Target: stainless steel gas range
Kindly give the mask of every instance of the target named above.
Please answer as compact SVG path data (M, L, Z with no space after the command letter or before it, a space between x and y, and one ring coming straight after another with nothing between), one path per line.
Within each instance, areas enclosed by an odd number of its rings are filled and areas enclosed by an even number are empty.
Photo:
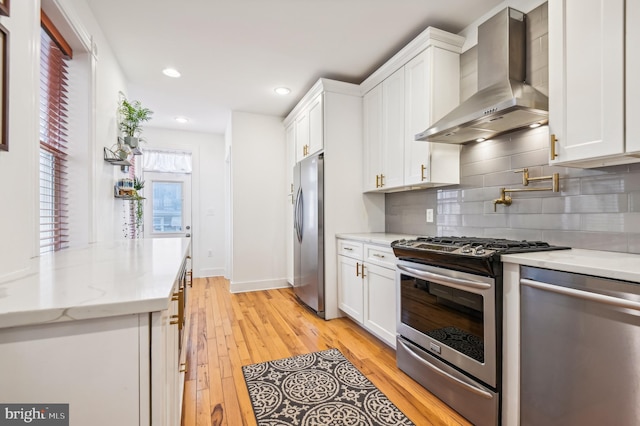
M501 254L566 249L537 241L515 241L502 239L455 237L427 237L414 240L398 240L391 244L397 259L398 311L397 363L400 368L475 425L500 425L502 377L502 271Z

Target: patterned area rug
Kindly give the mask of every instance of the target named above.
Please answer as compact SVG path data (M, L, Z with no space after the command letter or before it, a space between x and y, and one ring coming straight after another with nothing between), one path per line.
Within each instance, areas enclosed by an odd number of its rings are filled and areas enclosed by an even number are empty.
M363 375L336 349L328 350L242 367L256 418L259 426L318 426L322 425L339 426L387 426L414 425L398 408Z

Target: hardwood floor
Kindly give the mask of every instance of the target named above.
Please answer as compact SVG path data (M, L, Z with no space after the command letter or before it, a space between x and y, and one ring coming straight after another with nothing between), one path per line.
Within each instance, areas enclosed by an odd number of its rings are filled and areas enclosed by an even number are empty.
M186 375L182 425L187 426L252 425L256 423L240 366L336 347L401 410L417 425L471 425L467 421L411 379L396 367L395 351L347 318L326 321L317 317L298 303L291 289L282 289L236 294L229 294L227 279L217 278L194 279L187 311L189 322L187 326L188 340L186 348L188 368Z

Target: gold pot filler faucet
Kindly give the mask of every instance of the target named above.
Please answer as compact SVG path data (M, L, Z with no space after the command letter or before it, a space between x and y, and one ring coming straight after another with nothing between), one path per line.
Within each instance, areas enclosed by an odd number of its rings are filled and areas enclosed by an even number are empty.
M507 193L518 192L543 191L548 191L559 192L559 174L555 172L552 176L534 177L529 177L529 173L528 168L522 168L524 169L514 171L514 173L522 173L524 186L528 186L529 182L551 180L552 182L552 187L546 187L509 189L501 188L500 198L494 200L494 211L495 213L497 204L501 204L507 206L511 205L513 200L511 196L507 195Z

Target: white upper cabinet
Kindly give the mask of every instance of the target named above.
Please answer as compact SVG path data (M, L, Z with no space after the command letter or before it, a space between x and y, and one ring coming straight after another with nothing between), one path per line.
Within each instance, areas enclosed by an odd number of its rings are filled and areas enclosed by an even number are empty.
M638 111L630 92L639 90L631 81L637 77L638 57L633 54L627 55L627 82L625 86L625 3L629 19L637 5L637 0L549 0L549 129L551 137L551 153L550 164L583 167L595 167L640 161L626 154L638 149L637 136L630 134L634 119L627 119L627 135L625 139L625 112L628 116L635 108L636 116ZM634 26L636 22L629 22L627 28L627 49L637 49L638 36ZM639 16L636 9L635 18Z
M364 127L364 180L363 191L368 192L387 192L413 188L455 184L459 183L459 159L460 147L456 145L442 145L415 141L415 135L423 131L459 104L460 67L459 57L464 38L433 28L428 28L374 73L361 85L363 89Z
M307 151L307 155L310 155L320 151L323 149L324 134L323 127L323 95L319 94L310 105L308 110L309 122L309 147Z
M626 0L626 7L626 87L626 133L625 137L627 153L633 153L640 155L640 56L639 52L640 40L640 25L637 24L640 17L640 0Z
M364 161L363 168L364 172L363 179L364 192L373 191L380 187L380 174L382 170L382 136L383 132L382 127L382 85L380 84L364 95L363 100L363 137L366 142L363 146L363 157Z
M298 114L295 120L295 135L296 157L296 162L301 160L305 157L313 154L322 150L324 137L323 126L323 96L321 92Z
M431 46L414 58L404 67L405 89L404 160L404 185L443 184L459 184L459 157L460 145L434 144L415 140L415 135L425 130L458 105L459 101L460 73L459 54L439 47Z
M379 188L395 188L403 185L404 147L404 71L400 69L387 78L382 84L382 129L383 133L382 146L382 170L380 171Z

